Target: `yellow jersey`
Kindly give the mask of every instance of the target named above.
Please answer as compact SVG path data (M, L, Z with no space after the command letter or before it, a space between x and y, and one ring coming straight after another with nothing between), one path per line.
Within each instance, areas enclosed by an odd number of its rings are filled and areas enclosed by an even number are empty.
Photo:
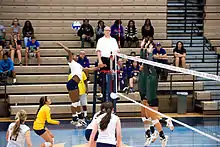
M84 82L86 79L87 81L87 77L85 73L86 72L82 72L82 79L79 83L78 85L79 91L79 95L87 94L86 93L86 86Z
M45 123L46 121L51 124L58 124L59 122L55 120L52 120L51 118L50 107L47 105L45 105L41 107L37 115L37 117L35 121L34 122L33 129L36 130L41 130L45 128Z

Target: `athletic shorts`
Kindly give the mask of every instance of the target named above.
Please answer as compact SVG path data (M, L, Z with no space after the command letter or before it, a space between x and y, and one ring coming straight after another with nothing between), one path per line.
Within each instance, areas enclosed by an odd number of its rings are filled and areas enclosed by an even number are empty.
M40 129L42 130L34 130L35 133L40 136L46 132L46 130L44 129Z
M87 141L89 141L92 131L92 129L86 129L85 132L85 137ZM95 137L95 141L97 141L98 137L98 131Z
M81 106L86 106L87 104L87 94L84 94L79 96L80 98L80 102Z
M159 105L159 103L158 98L155 99L151 101L149 101L148 100L146 96L145 95L140 93L141 101L145 100L149 102L147 103L150 105L148 106L154 107L158 107Z
M109 144L103 143L97 143L96 147L116 147L116 145Z
M68 81L66 85L68 91L70 91L78 89L78 83L72 79Z

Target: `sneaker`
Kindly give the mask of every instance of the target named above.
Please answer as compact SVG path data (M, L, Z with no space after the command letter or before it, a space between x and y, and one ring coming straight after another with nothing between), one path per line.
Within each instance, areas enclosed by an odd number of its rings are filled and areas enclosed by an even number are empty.
M91 82L92 81L87 81L87 84L90 84Z
M86 127L87 125L86 121L83 119L79 119L78 121L82 126Z
M23 65L21 61L19 64L19 66L22 66Z
M73 121L73 119L70 123L75 126L78 124L78 121Z
M17 83L16 82L16 78L13 79L13 84Z
M168 136L164 136L166 137L164 139L160 138L161 143L162 145L162 147L166 147L168 140Z
M124 87L122 91L125 93L126 93L129 88L127 87L125 87L125 89Z
M172 132L174 130L174 126L171 119L167 119L166 122L167 122L166 127L168 127Z
M77 128L79 128L83 126L80 122L77 122L75 126Z
M159 132L155 130L153 134L151 135L151 139L152 143L155 142L159 135Z
M146 140L144 146L146 147L150 145L152 141L151 137L146 137Z

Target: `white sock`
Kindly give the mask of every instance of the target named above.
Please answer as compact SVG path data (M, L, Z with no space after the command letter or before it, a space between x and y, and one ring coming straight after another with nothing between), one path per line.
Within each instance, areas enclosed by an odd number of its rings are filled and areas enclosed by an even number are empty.
M55 139L53 138L52 137L53 145L55 143Z
M45 147L51 147L53 145L49 142L45 142L44 145L45 143Z
M87 111L83 111L84 113L84 117L87 117Z

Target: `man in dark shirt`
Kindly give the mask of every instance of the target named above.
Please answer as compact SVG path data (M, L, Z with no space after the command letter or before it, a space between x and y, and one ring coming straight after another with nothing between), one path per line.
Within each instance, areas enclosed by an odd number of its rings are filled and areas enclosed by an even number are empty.
M82 25L78 31L77 34L80 38L81 42L81 47L84 48L84 42L86 41L91 43L91 47L94 47L94 39L93 41L94 32L93 27L89 24L89 20L88 19L84 19L86 20L83 20L83 24Z
M166 53L165 49L162 48L160 43L158 42L156 45L156 47L153 51L153 61L160 63L167 64L168 64L167 54ZM163 69L157 67L156 69L158 77L160 75L161 75L161 79L164 80L168 79L167 78L168 73L167 70Z

